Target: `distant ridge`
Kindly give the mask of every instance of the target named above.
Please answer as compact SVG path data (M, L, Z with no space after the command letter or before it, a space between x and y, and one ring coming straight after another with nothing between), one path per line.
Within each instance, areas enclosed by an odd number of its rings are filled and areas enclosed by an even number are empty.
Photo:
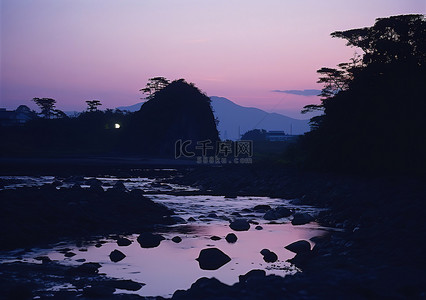
M310 131L309 120L300 120L292 118L276 113L269 113L257 108L240 106L228 99L223 97L212 96L210 97L213 110L215 115L219 121L218 129L220 134L220 139L226 139L237 140L241 134L253 129L278 130L284 131L287 135L291 133L297 135ZM131 111L131 112L139 110L143 102L128 106L117 107L117 109Z

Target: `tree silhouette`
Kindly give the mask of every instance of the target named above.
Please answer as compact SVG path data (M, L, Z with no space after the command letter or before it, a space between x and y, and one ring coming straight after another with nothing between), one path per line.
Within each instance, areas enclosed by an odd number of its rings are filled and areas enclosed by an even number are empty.
M150 78L145 88L140 89L143 93L147 95L146 99L150 100L151 99L155 96L155 93L161 90L167 86L168 84L169 86L170 81L164 77L152 77L154 78Z
M422 87L426 78L426 21L423 15L402 15L377 19L373 27L334 32L331 37L343 38L348 41L347 45L361 48L364 53L363 58L355 56L350 62L339 64L337 68L322 68L317 72L321 75L319 82L324 84L320 105L305 106L304 111L323 110L324 114L311 119L312 131L306 135L304 142L309 164L330 168L374 170L420 170L426 166L426 141L424 137L426 126L424 115L426 104Z
M98 111L98 106L101 106L102 105L100 101L98 100L88 100L86 101L87 105L87 111L89 112L93 112Z
M41 115L45 117L43 118L50 119L56 114L55 109L56 100L55 100L51 98L33 98L32 101L33 101L38 105L41 110Z

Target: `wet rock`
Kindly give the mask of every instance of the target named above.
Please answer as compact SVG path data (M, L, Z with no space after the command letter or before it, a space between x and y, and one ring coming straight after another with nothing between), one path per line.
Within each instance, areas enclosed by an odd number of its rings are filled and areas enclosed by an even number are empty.
M259 225L254 228L257 230L263 230L263 227Z
M196 259L199 263L200 268L204 270L216 270L218 269L230 261L231 261L231 258L220 250L216 248L206 248L208 249L203 249L201 250L198 258Z
M295 213L293 217L293 220L291 221L292 225L303 225L309 223L315 219L309 214L307 213Z
M215 213L211 213L206 216L209 218L218 218L217 214Z
M79 273L93 275L98 273L98 269L102 266L98 263L88 262L90 263L84 263L81 265L74 268L75 273Z
M188 217L188 222L195 222L196 221L195 218L191 217L189 219Z
M60 181L56 180L52 182L52 186L56 187L61 186L64 184Z
M178 236L176 236L171 239L171 240L176 243L180 243L182 240L182 238Z
M238 212L234 212L230 214L237 217L242 217L242 215Z
M132 241L126 238L122 237L120 238L118 238L117 241L117 245L120 246L129 246L132 242Z
M87 260L85 259L81 258L83 259L76 259L76 262L81 262L79 263L84 262Z
M180 217L176 216L170 216L171 222L174 224L186 224L187 222L187 221Z
M267 220L275 220L286 217L290 216L292 213L290 210L284 207L280 207L278 208L272 209L266 212L264 216L264 219Z
M297 254L301 253L308 252L311 250L311 246L309 242L305 240L300 240L283 247L286 249Z
M98 187L102 186L102 182L99 180L95 178L91 178L85 181L85 185L87 185L91 187Z
M257 205L252 209L254 210L259 212L259 211L261 212L265 212L272 209L271 208L269 205Z
M233 233L229 233L225 238L228 243L234 243L238 240L237 236Z
M150 233L141 233L137 239L138 242L142 248L154 248L160 245L161 241L165 239L162 235Z
M101 243L97 243L96 242L95 247L98 248L102 247L102 244Z
M35 260L40 261L44 264L47 263L51 262L51 259L47 256L38 256L34 258Z
M263 256L263 258L265 262L270 263L276 262L278 260L278 256L273 252L267 249L264 249L260 252Z
M137 291L141 289L145 284L136 282L131 280L111 280L113 281L106 282L106 284L104 285L118 289L126 290L129 291Z
M222 239L218 236L213 236L209 239L216 241L216 240L220 240Z
M70 258L68 257L72 257L76 255L75 253L71 252L66 252L64 255L64 256Z
M111 261L113 262L117 262L123 260L126 256L125 254L118 250L113 250L110 254L109 256Z
M115 291L115 288L113 287L101 285L95 285L97 286L92 286L84 288L83 291L83 296L91 298L98 298L111 297Z
M250 224L246 221L248 220L242 219L237 219L230 223L230 228L236 231L245 231L249 230L250 226Z
M262 278L263 278L267 275L266 274L265 270L254 269L243 275L240 275L239 278L239 282L242 283L246 283L253 279Z
M114 190L122 191L126 191L126 188L123 182L123 181L120 180L116 182L113 187Z

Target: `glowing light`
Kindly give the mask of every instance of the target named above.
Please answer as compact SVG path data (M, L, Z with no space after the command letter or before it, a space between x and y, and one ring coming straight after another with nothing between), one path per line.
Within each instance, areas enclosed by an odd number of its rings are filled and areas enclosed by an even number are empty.
M114 127L116 128L114 129L119 129L120 128L120 124L119 123L115 123Z

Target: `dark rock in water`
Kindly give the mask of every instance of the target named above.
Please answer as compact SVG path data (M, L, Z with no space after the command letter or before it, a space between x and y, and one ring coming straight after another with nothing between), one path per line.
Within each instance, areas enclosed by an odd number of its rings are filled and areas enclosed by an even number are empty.
M254 269L243 275L240 275L239 278L239 282L241 283L245 283L249 281L250 281L250 279L258 278L262 278L266 276L266 274L265 270Z
M125 191L126 191L126 188L123 182L123 181L120 180L116 182L113 187L114 190Z
M234 233L229 233L225 238L228 243L234 243L236 242L238 238L237 237Z
M85 259L76 259L76 262L84 262L87 260Z
M257 230L263 230L263 227L259 225L254 228Z
M235 194L228 194L223 197L225 198L229 198L229 199L233 198L237 198L237 195Z
M218 217L216 213L211 213L206 216L209 218L217 218Z
M56 180L52 182L52 186L56 187L61 186L64 184L60 181Z
M98 269L102 266L98 263L94 263L90 262L89 263L85 263L77 267L73 270L77 273L87 274L91 275L96 274L98 273Z
M67 252L63 255L66 257L72 257L76 255L75 253L71 252Z
M210 278L202 277L192 284L190 289L186 291L182 290L177 290L173 295L172 299L231 299L235 299L235 297L230 297L229 294L232 291L231 287L221 282L215 278ZM249 300L250 298L245 297ZM222 296L227 295L229 296Z
M242 219L237 219L229 224L230 228L236 231L245 231L249 230L250 226L250 224L246 221L248 220Z
M305 240L300 240L283 247L286 248L288 250L297 254L307 252L311 250L311 246L309 242Z
M217 241L215 240L220 240L222 239L218 236L213 236L209 239L213 240Z
M178 236L176 236L171 239L171 240L176 243L180 243L182 240L182 238Z
M266 211L271 210L271 207L268 205L256 205L253 209L253 210L258 211Z
M189 219L188 217L188 222L195 222L196 221L195 218L191 217Z
M272 263L278 260L278 256L273 252L267 249L264 249L260 252L263 256L264 261L268 263Z
M290 210L284 207L280 207L278 208L272 209L266 212L264 216L264 219L267 220L275 220L286 217L290 216L292 213Z
M89 190L95 193L102 193L104 192L103 188L99 185L94 185L90 186Z
M102 244L100 243L98 243L94 245L96 246L94 247L98 248L102 247Z
M38 261L42 261L43 264L51 262L51 259L47 256L38 256L34 258L34 259Z
M110 254L109 256L111 261L113 262L117 262L120 261L126 257L126 255L120 251L118 250L113 250Z
M242 215L238 212L234 212L230 214L237 217L242 217Z
M96 285L94 286L87 287L83 289L83 296L91 298L98 298L111 297L115 291L115 288L113 287L105 286L103 285L101 286Z
M141 233L137 239L138 242L142 248L153 248L159 246L161 241L165 239L162 235L149 233Z
M201 250L201 251L198 258L196 259L199 263L200 268L204 270L216 270L218 269L230 261L232 259L220 250L216 248L209 248Z
M132 241L126 238L122 237L120 238L118 238L117 241L117 245L120 246L129 246L132 242Z
M92 178L87 180L86 179L85 184L91 187L100 186L102 186L102 182L99 180L95 178Z
M136 282L131 280L112 280L108 282L105 282L105 285L111 287L118 289L120 289L130 291L137 291L141 289L145 284Z
M187 221L180 217L176 216L170 216L170 218L173 224L186 224L187 222Z
M314 220L314 219L310 214L306 213L295 213L293 217L293 220L291 221L292 225L303 225L308 223Z

